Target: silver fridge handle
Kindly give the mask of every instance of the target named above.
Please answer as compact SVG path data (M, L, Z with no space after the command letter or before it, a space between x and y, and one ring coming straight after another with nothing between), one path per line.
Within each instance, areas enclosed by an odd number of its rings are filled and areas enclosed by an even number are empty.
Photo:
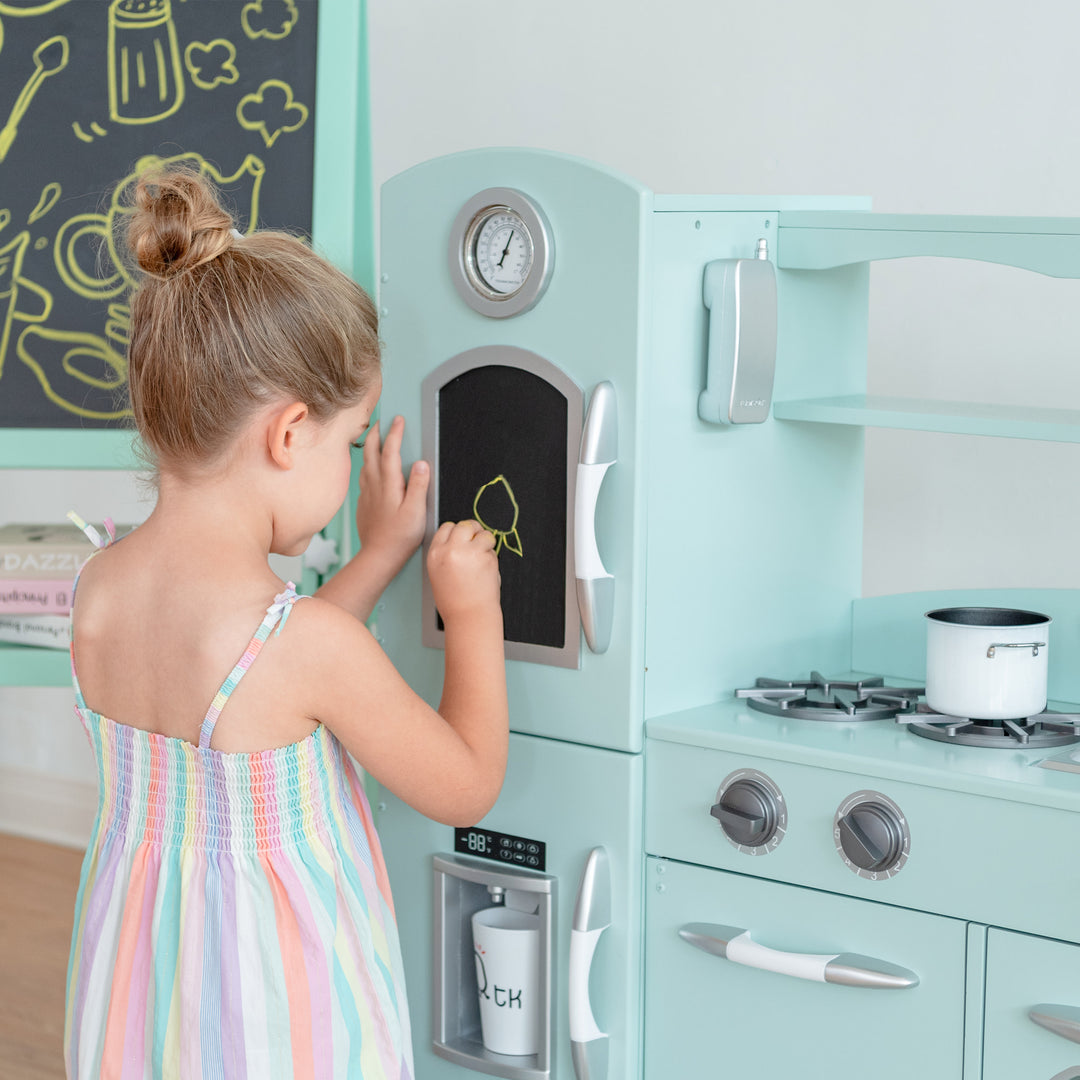
M1076 1043L1080 1043L1080 1007L1052 1004L1040 1004L1031 1008L1028 1013L1029 1019L1040 1026L1064 1038Z
M813 954L786 952L769 948L752 941L748 930L715 924L696 923L683 926L678 935L692 945L710 954L747 966L809 980L870 989L903 989L918 986L919 978L915 973L891 963L857 954Z
M592 653L605 653L610 643L614 617L615 578L605 568L597 548L595 518L597 499L607 471L617 461L617 405L614 387L611 382L602 382L594 389L584 422L575 485L574 548L577 599L586 642Z
M589 993L589 980L594 956L599 937L611 923L611 890L610 873L606 851L603 847L596 847L589 853L578 889L570 938L568 1002L572 1062L577 1080L606 1080L608 1073L608 1035L600 1030L593 1015Z

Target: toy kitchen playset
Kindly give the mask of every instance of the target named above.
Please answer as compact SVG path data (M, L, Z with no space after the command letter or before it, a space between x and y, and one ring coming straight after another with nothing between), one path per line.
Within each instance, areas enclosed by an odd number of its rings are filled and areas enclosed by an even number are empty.
M1080 441L1080 413L874 398L865 394L869 263L908 255L980 259L1060 277L1080 277L1080 221L875 215L865 200L663 196L591 163L531 150L492 150L453 155L405 171L382 189L383 414L406 417L406 453L435 465L428 524L475 516L497 536L502 577L511 726L509 769L499 803L472 829L435 825L382 791L376 802L405 954L419 1080L450 1080L476 1073L528 1080L810 1076L998 1080L1080 1078L1080 860L1080 719L1059 703L1080 701L1080 604L1073 590L989 590L860 598L864 427L878 426L1064 441ZM974 707L959 717L926 700L928 622L945 631L944 650L981 645L984 668L1049 682L1050 706ZM434 703L442 685L441 630L418 557L383 597L376 632L410 683ZM527 992L493 986L473 947L473 915L502 906L529 925L535 964ZM514 1053L500 1052L480 1020L492 1003L529 1012L530 1036ZM964 682L964 661L946 650L944 682Z

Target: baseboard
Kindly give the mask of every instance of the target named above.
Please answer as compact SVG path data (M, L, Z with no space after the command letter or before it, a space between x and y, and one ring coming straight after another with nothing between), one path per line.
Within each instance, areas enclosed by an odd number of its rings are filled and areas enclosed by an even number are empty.
M0 766L0 831L70 847L85 848L88 843L97 808L97 785L35 772Z

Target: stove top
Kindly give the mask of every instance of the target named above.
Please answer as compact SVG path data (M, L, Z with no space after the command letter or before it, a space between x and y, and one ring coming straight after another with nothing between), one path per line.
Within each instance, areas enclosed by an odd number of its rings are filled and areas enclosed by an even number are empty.
M837 722L891 720L904 725L915 735L936 741L968 746L1013 749L1030 749L1063 745L1080 741L1080 714L1048 711L1030 717L1000 720L955 717L936 712L920 699L925 692L923 687L888 686L882 677L870 676L859 679L827 679L814 670L806 681L787 681L766 677L758 678L753 687L735 690L736 697L745 699L750 708L772 715L790 718Z

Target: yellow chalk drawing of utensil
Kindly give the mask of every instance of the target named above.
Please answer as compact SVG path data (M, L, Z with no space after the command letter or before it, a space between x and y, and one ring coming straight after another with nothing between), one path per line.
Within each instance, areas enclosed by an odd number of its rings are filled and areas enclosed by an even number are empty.
M522 542L517 530L519 507L509 482L501 474L479 488L474 499L473 512L475 519L496 539L495 554L499 553L503 547L523 558L523 549ZM500 528L488 522L506 522L508 519L508 528ZM480 504L483 500L485 505L482 512Z
M14 321L41 322L48 318L52 308L53 298L49 292L40 286L22 277L22 265L25 252L30 241L30 233L24 230L18 234L7 244L0 248L0 376L3 371L4 362ZM29 312L20 308L24 293L29 293L42 306L39 312Z
M122 405L109 409L97 409L86 406L81 399L86 387L113 392L118 396L127 378L127 365L124 356L112 347L107 340L96 334L30 326L23 331L17 343L17 356L36 376L47 398L64 411L78 416L102 420L122 419L132 415L130 408ZM48 360L49 369L30 354L29 347L36 342L43 342L63 350L59 357ZM65 385L66 394L61 392L54 383Z
M69 0L44 0L44 2L33 2L33 0L5 0L0 3L0 14L8 15L14 17L21 17L34 16L52 11L71 1Z
M169 0L112 0L108 14L108 40L107 55L109 112L111 119L120 123L136 125L152 123L174 114L183 103L185 86L176 30Z
M33 52L34 70L15 102L6 125L0 132L0 163L4 160L17 134L19 123L44 80L67 66L69 58L69 45L66 37L59 35L42 42Z

